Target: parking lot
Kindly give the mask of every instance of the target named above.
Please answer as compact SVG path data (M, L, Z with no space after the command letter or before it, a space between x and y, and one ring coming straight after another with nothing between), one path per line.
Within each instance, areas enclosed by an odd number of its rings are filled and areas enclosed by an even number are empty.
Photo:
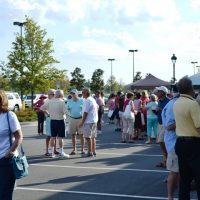
M114 131L116 126L106 123L106 119L103 128L103 134L99 135L97 139L97 156L93 158L82 158L80 154L75 155L65 160L61 160L57 158L52 159L44 156L45 150L45 137L37 135L37 131L36 123L26 123L22 125L24 136L24 144L30 165L29 170L31 174L27 177L18 181L14 196L14 200L59 200L64 199L83 200L98 200L103 198L105 200L138 199L167 199L167 187L164 181L169 173L164 169L154 167L162 158L158 144L145 145L143 140L128 144L121 143L120 133ZM69 134L65 142L65 149L66 153L71 153L71 142ZM196 194L192 192L192 198L196 199Z

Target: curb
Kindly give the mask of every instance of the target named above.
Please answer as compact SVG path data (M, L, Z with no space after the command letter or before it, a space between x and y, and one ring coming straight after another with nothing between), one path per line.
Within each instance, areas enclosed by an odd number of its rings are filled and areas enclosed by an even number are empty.
M36 121L31 121L29 122L20 122L21 125L25 125L36 124L38 122Z

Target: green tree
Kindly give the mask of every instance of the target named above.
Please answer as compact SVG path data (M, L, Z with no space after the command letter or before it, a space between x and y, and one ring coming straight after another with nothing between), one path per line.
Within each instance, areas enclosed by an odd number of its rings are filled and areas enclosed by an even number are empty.
M103 91L104 87L104 83L103 76L104 71L101 69L96 69L93 74L91 80L90 89L94 92L98 90Z
M91 82L89 78L85 83L84 87L89 88L90 88L90 87Z
M134 78L134 79L133 83L134 82L142 79L141 72L136 72L136 74Z
M11 90L11 86L10 82L8 78L5 77L7 77L3 70L5 67L5 62L0 62L0 89L2 89L6 91Z
M42 71L41 75L36 77L39 82L40 80L40 86L37 88L39 92L43 92L45 93L47 92L49 88L56 88L56 82L59 82L60 84L60 89L67 91L69 87L70 84L69 81L67 74L67 70L60 70L54 67L45 67L43 73Z
M146 74L145 78L149 76L150 75L152 74L150 73L146 73Z
M112 78L112 88L111 85L111 76L108 80L106 86L106 92L109 92L107 91L109 87L110 89L110 93L115 92L117 92L119 89L119 85L121 85L117 82L115 77L113 75Z
M38 25L30 18L26 16L26 21L24 25L24 36L21 37L19 34L17 34L15 42L12 43L12 49L9 54L8 59L9 60L7 66L10 71L9 76L10 80L12 80L12 84L21 92L21 96L25 92L30 91L32 95L41 85L43 74L42 74L47 68L52 66L53 64L58 62L52 55L54 51L52 47L53 45L53 39L45 39L47 32Z
M74 71L72 72L71 73L72 79L70 81L70 86L77 89L78 90L82 90L83 87L84 89L84 86L86 82L86 81L83 74L81 74L81 69L77 67L76 67Z

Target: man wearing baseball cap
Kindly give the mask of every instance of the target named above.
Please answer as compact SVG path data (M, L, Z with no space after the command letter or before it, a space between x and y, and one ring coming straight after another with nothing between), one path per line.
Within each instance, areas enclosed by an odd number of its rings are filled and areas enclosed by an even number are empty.
M156 94L158 98L157 114L158 118L158 134L157 141L160 145L163 156L163 161L156 165L156 167L166 167L167 153L164 141L164 128L162 124L162 118L161 114L163 109L165 106L170 100L167 96L168 92L168 89L164 86L160 86L155 88L157 92L156 93Z
M79 123L80 124L82 119L82 115L83 99L78 96L78 91L77 89L73 89L70 91L70 95L73 97L67 102L67 111L69 115L69 133L70 133L72 137L72 141L73 149L70 155L74 155L77 154L77 150L76 146L77 140L77 134L81 135L80 136L81 150L81 154L84 154L84 139L83 135L82 128L79 127Z

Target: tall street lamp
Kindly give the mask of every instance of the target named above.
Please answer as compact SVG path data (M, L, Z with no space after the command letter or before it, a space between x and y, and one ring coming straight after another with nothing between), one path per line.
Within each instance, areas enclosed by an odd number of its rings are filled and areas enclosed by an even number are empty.
M200 66L196 66L197 70L197 73L200 73Z
M173 56L172 55L171 60L173 64L173 82L174 84L176 80L175 75L175 65L177 58L174 53Z
M139 51L136 49L133 50L129 50L129 52L133 53L133 83L134 81L134 53Z
M190 63L193 64L194 70L194 75L195 73L195 64L199 63L196 61L195 62L193 61Z
M16 21L12 23L14 24L13 25L19 26L20 27L20 31L21 43L21 59L20 57L21 61L21 67L23 71L22 65L23 67L22 56L22 47L23 49L22 44L22 29L23 25L27 22L20 22ZM22 89L21 92L21 99L23 99ZM20 75L22 76L22 70Z
M112 68L112 61L116 60L113 58L112 59L110 58L107 60L111 62L111 84L110 91L113 92L113 81Z
M20 35L22 38L22 28L25 23L26 22L19 22L15 21L14 23L13 21L13 25L16 25L20 27Z

